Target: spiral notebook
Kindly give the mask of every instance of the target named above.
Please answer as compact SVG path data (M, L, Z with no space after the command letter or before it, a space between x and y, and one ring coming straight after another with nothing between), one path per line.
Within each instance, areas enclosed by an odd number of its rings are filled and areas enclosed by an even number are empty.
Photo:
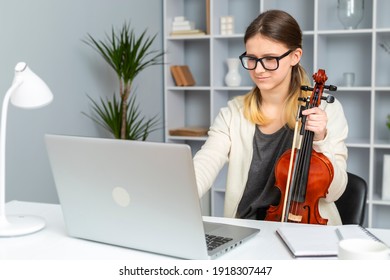
M338 244L340 240L354 238L373 239L382 243L377 237L364 227L357 225L328 226L318 225L296 225L286 224L288 225L283 225L276 230L277 233L288 248L295 257L328 257L337 256L338 252Z

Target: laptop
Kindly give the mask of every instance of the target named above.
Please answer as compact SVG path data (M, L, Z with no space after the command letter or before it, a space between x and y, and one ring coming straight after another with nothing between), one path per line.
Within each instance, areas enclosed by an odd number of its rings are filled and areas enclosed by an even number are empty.
M45 140L53 175L63 214L68 235L78 238L186 259L214 259L234 248L259 232L259 229L202 221L200 200L198 194L190 146L185 144L136 141L61 135L45 135Z

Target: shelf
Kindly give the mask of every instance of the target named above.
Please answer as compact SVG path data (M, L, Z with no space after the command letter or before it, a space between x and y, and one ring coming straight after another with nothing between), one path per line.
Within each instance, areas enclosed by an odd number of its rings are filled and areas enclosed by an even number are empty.
M190 86L182 87L174 86L170 86L165 88L168 90L173 91L209 91L210 89L210 87L206 86Z
M175 41L179 41L188 40L188 41L193 40L209 40L210 38L210 36L208 35L179 35L181 36L175 35L177 36L169 36L168 35L167 40Z
M346 142L347 147L364 148L369 148L371 147L369 139L351 139L350 136Z
M237 33L235 34L228 35L224 35L218 34L213 36L214 39L222 39L220 40L227 39L237 39L242 40L244 35L243 33L241 34L237 34Z
M222 107L226 107L228 101L236 96L245 94L253 88L253 84L246 70L240 67L239 72L242 79L241 85L237 87L227 87L224 80L227 71L226 58L237 57L246 50L243 39L247 25L262 11L272 9L281 9L290 13L299 23L303 32L303 56L301 62L309 75L325 68L328 78L327 83L338 87L337 92L329 92L342 103L349 126L349 133L346 143L348 150L347 170L366 179L369 186L367 206L366 226L371 227L377 226L390 228L390 201L384 201L380 199L383 169L383 154L390 154L390 132L385 125L387 114L390 114L390 18L388 14L390 7L390 0L365 0L363 20L359 23L358 28L351 30L344 29L337 16L337 1L306 0L164 0L164 48L166 52L164 69L165 77L164 81L166 141L190 144L194 154L208 137L173 137L168 134L169 129L185 126L210 126ZM176 16L185 16L194 22L198 29L207 29L206 2L210 2L210 35L174 37L169 35L172 18ZM223 216L224 195L226 171L226 166L215 181L210 193L210 215ZM188 64L197 83L192 87L175 87L169 72L169 65ZM221 34L220 25L220 17L229 15L234 17L235 26L233 34ZM353 86L346 86L343 74L352 71L355 75L355 82Z
M373 31L373 29L360 29L348 30L344 29L340 30L335 29L333 30L320 30L316 33L319 35L327 35L331 36L333 35L340 38L344 38L346 36L366 35L365 34L371 35Z
M390 136L388 139L384 140L376 140L374 144L373 145L374 148L381 149L390 149ZM390 130L389 133L390 135Z
M332 94L336 96L339 92L351 92L352 94L356 92L360 92L362 91L369 92L373 89L371 87L353 86L345 87L347 86L337 86L337 84L336 83L337 89L337 91ZM343 84L343 81L341 81L341 84Z
M386 200L376 199L374 200L373 200L370 202L374 205L390 206L390 200Z
M207 138L207 136L202 137L198 136L197 137L191 136L167 136L167 139L169 142L174 141L200 141L204 142Z
M378 34L385 33L383 34L387 33L390 33L390 28L377 28L376 31Z

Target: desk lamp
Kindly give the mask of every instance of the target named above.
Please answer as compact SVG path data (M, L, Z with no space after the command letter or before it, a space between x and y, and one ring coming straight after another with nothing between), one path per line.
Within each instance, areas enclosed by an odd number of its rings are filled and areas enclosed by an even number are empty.
M25 108L36 108L44 106L50 103L53 99L53 95L47 85L35 74L30 70L26 63L20 62L15 67L15 74L13 82L11 86L6 93L4 97L1 114L0 141L0 237L5 237L25 235L36 232L45 227L45 221L39 217L19 215L20 216L6 216L5 211L5 160L6 124L7 113L9 100L11 100L12 104L18 107Z

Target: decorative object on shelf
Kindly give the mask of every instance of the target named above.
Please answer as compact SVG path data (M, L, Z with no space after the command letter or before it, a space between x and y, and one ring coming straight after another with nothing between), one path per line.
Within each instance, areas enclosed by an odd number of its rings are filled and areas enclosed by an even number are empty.
M390 114L387 115L387 120L386 125L390 132Z
M358 25L361 21L363 19L364 7L364 0L338 0L337 13L338 11L338 17L340 21L343 25L345 29L356 29Z
M15 106L27 109L38 108L42 107L52 102L53 96L50 90L43 80L42 80L30 70L26 63L20 61L15 68L15 76L12 84L6 93L4 97L2 108L0 139L0 166L0 236L3 237L17 236L30 234L39 231L45 227L45 221L40 217L20 215L16 216L7 216L5 213L5 159L6 127L7 115L9 100Z
M382 199L385 200L390 200L390 155L384 155L383 158L383 171L382 190Z
M344 85L348 87L350 87L354 86L355 80L355 73L351 72L345 72L344 74L343 72L343 77Z
M124 23L120 30L116 30L112 27L111 36L107 36L107 42L96 40L89 34L83 41L101 55L102 57L115 72L118 78L119 84L119 102L114 92L112 100L104 100L101 98L99 103L89 97L92 104L92 108L95 115L92 116L85 114L112 134L117 139L140 140L145 141L150 133L157 129L159 119L156 116L146 119L140 115L139 107L136 103L136 95L131 93L133 82L135 78L141 71L150 66L162 64L162 58L165 52L158 50L149 50L157 36L147 37L145 29L138 38L128 24Z
M228 67L228 71L226 75L225 76L225 82L227 86L231 87L235 87L240 86L241 82L241 78L238 68L240 64L240 60L237 58L228 58L226 61Z
M234 17L232 16L221 16L220 19L220 34L223 35L230 35L234 34Z
M384 41L382 42L380 42L379 45L386 53L390 54L390 43L388 43Z
M188 65L172 65L170 68L172 76L175 82L176 86L191 86L195 85L195 81L189 68Z
M198 137L203 136L207 136L208 128L198 127L181 127L183 128L178 128L169 130L169 134L172 136L194 136Z
M205 32L199 29L195 29L195 23L191 21L187 20L187 18L183 16L175 16L172 22L172 26L170 35L172 36L195 35L205 35Z

